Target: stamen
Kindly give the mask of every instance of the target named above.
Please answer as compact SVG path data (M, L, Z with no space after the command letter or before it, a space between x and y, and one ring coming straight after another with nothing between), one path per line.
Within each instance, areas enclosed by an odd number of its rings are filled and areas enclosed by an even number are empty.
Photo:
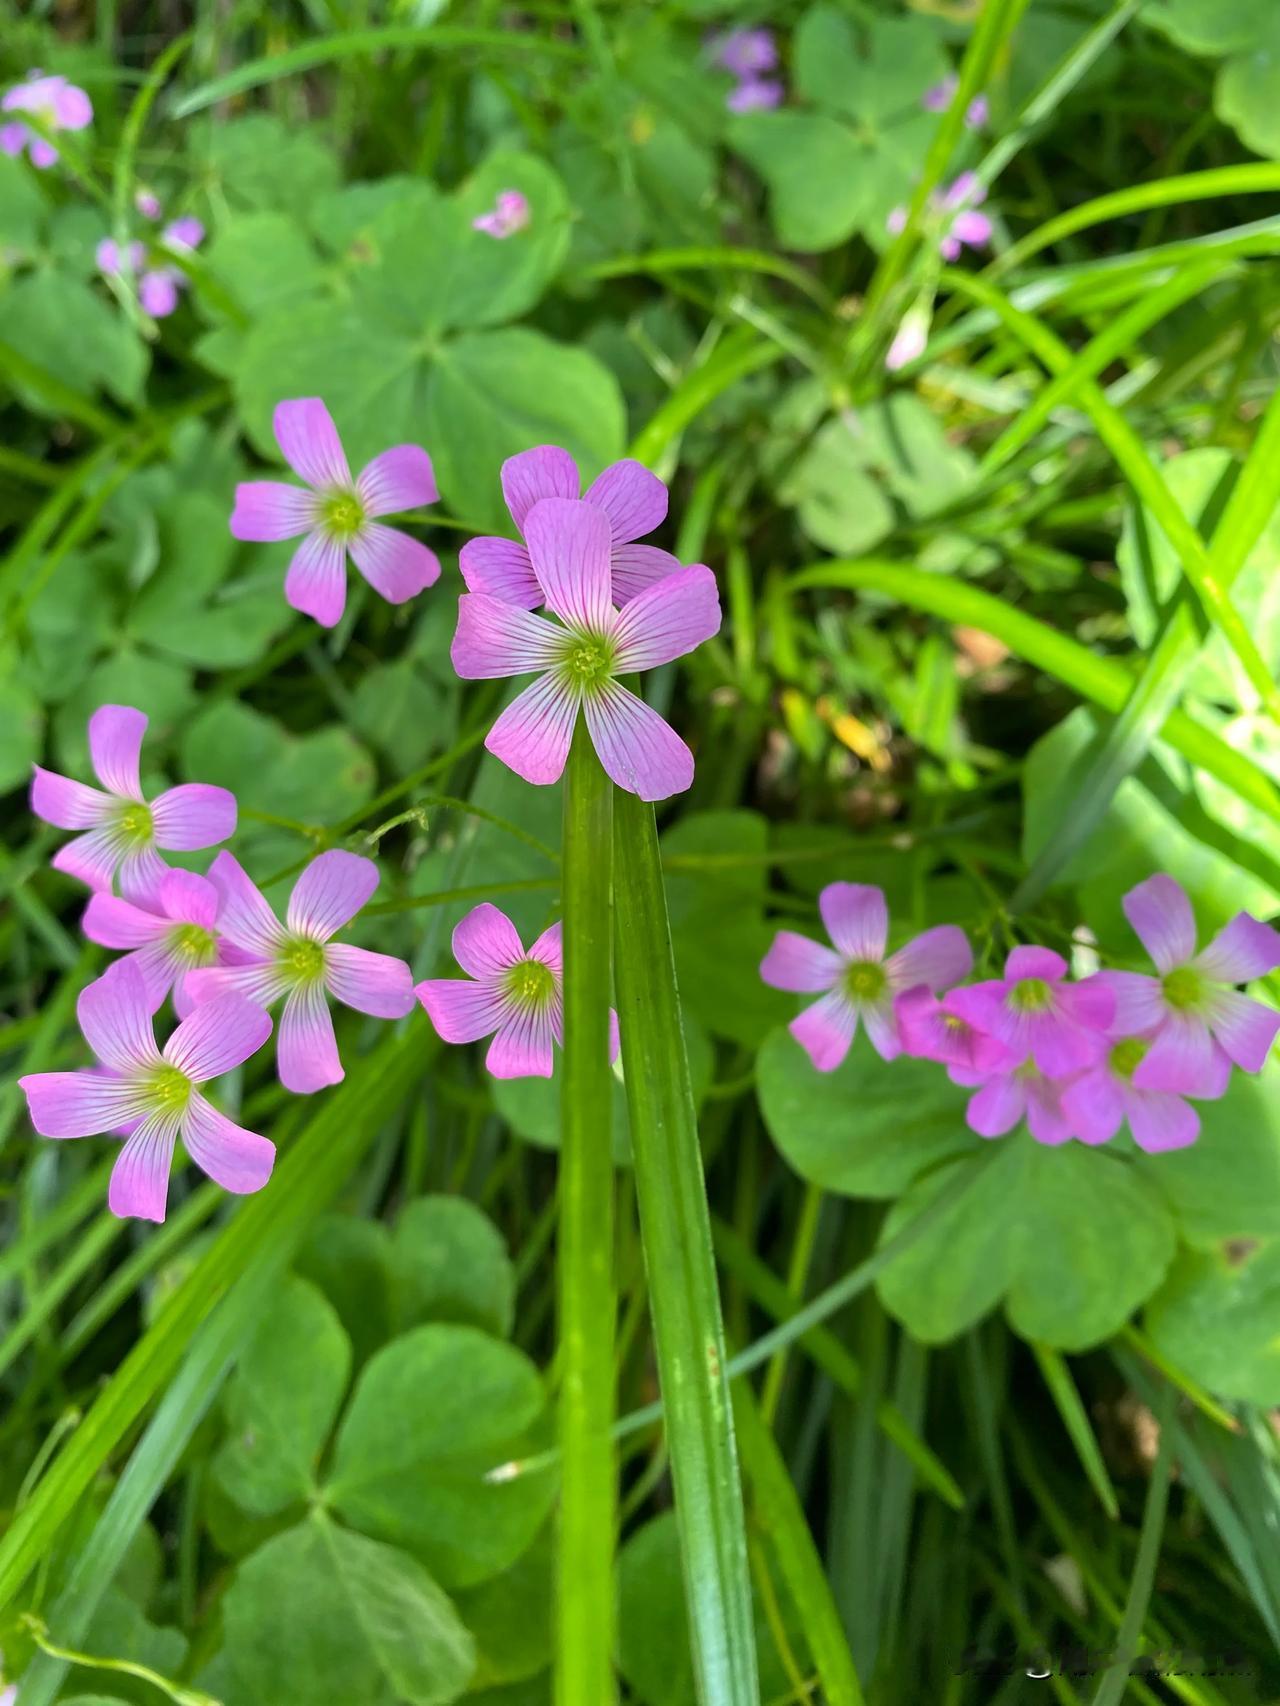
M296 936L290 938L280 950L279 961L280 967L293 983L308 983L322 980L325 972L325 953L323 944L310 938Z
M886 984L886 975L881 965L874 962L854 962L845 969L846 992L857 1002L870 1002L876 1000L884 991Z
M523 1007L540 1007L546 1004L554 994L555 982L554 974L547 965L537 959L525 959L512 966L506 975L507 994Z
M1053 992L1049 983L1042 979L1028 978L1017 982L1010 991L1008 999L1010 1007L1015 1011L1030 1014L1045 1012L1052 1006Z

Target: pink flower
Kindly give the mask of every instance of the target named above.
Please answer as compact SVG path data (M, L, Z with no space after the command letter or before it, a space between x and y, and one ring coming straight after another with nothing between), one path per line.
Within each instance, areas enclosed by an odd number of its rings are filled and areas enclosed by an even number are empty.
M905 313L885 358L886 370L895 372L921 356L926 348L931 318L928 307L918 302Z
M493 1035L485 1065L492 1076L503 1079L553 1075L553 1042L563 1044L561 923L552 924L526 951L512 922L497 907L484 902L461 919L452 936L453 953L468 979L430 979L417 984L414 991L441 1037L449 1043L469 1043ZM617 1017L610 1011L610 1060L616 1059L618 1048Z
M168 869L155 850L190 851L215 845L233 835L236 825L236 801L225 788L200 783L175 786L148 803L142 795L139 766L141 745L148 719L139 709L108 704L92 714L87 728L93 768L105 792L35 766L29 797L34 814L57 827L86 831L59 849L51 864L95 889L109 893L116 877L123 897L141 906L151 906Z
M966 1122L976 1134L988 1139L1003 1136L1025 1118L1033 1139L1045 1145L1060 1145L1076 1135L1063 1107L1062 1085L1043 1074L1029 1058L984 1075L953 1066L947 1074L955 1084L977 1088L966 1109Z
M334 423L323 401L314 398L282 402L274 412L274 433L287 463L307 484L308 490L274 480L239 483L230 528L235 538L251 541L276 541L306 536L293 558L286 577L285 594L289 604L330 628L341 619L346 599L345 559L349 553L361 575L390 603L400 605L437 581L441 569L435 553L403 532L381 525L376 518L435 502L438 494L429 455L418 446L403 444L379 454L353 479Z
M266 1007L286 998L276 1042L280 1082L295 1093L308 1094L344 1079L326 997L364 1013L388 1019L404 1018L413 1008L412 974L403 960L330 940L369 900L380 879L373 861L338 849L315 858L301 874L290 896L284 926L231 853L216 857L208 874L220 898L219 931L238 953L239 963L191 971L186 978L187 994L199 1004L232 990Z
M1148 1037L1151 1045L1133 1071L1133 1087L1215 1099L1225 1091L1232 1063L1249 1073L1262 1070L1280 1024L1280 1015L1232 987L1259 978L1280 966L1280 933L1241 911L1197 954L1195 920L1186 894L1172 878L1159 873L1130 891L1123 900L1126 916L1156 965L1158 977L1110 970L1096 977L1115 997L1115 1033Z
M137 278L139 301L146 312L156 319L166 317L176 309L180 290L185 288L188 281L182 269L169 265L145 267L146 249L141 241L130 241L123 251L113 238L105 238L97 245L96 258L99 269L106 277L127 273ZM172 248L191 252L203 241L204 227L197 218L185 217L172 222L162 233L162 240Z
M1014 1063L1031 1059L1042 1074L1053 1079L1061 1078L1095 1063L1102 1049L1101 1033L1112 1023L1116 1000L1097 975L1077 983L1066 983L1067 961L1050 949L1020 945L1007 956L1004 979L984 981L951 993L951 1010L978 1030L996 1038L1007 1050Z
M990 242L994 228L989 217L974 210L986 199L987 189L973 172L960 173L941 196L932 196L930 204L934 219L941 222L941 233L938 244L941 255L948 261L956 260L964 247L981 247ZM907 207L899 206L891 210L886 222L889 231L896 235L906 227Z
M114 949L127 950L121 959L134 965L141 974L151 1012L157 1012L172 989L179 1018L185 1018L195 1005L185 988L189 971L222 963L236 963L235 950L220 941L217 926L219 899L216 888L206 878L180 870L169 870L160 881L154 903L158 910L145 909L103 893L93 895L83 917L83 929L88 939Z
M52 131L80 131L92 122L93 110L89 95L62 76L44 76L33 70L25 81L8 89L0 101L0 111L33 113ZM24 122L14 121L0 125L0 152L16 157L26 148L33 165L41 169L51 166L59 159L58 149Z
M778 932L760 967L761 978L772 987L798 993L821 993L823 998L803 1011L788 1027L819 1071L834 1071L846 1057L861 1020L874 1049L887 1061L903 1052L904 1043L895 1009L895 997L919 985L935 992L955 983L972 969L972 953L962 930L949 924L930 928L887 957L888 913L883 891L875 886L838 882L823 888L817 903L833 949L790 931Z
M1197 1112L1178 1095L1168 1091L1143 1089L1134 1084L1135 1072L1149 1052L1150 1042L1134 1037L1121 1039L1111 1032L1104 1057L1061 1087L1061 1106L1077 1137L1089 1144L1108 1143L1126 1121L1135 1141L1145 1152L1156 1153L1186 1147L1195 1141L1201 1127Z
M141 973L124 959L81 993L76 1010L81 1030L102 1066L97 1070L39 1073L20 1078L34 1128L45 1137L72 1138L132 1128L112 1172L108 1202L114 1214L163 1222L174 1146L178 1133L200 1169L229 1192L244 1193L260 1190L271 1174L275 1145L220 1114L196 1087L227 1072L254 1054L271 1032L271 1018L239 995L227 995L200 1008L178 1026L160 1051L155 1044L150 1001Z
M669 510L666 485L636 461L625 458L607 467L583 494L583 501L601 510L609 523L613 603L620 608L649 586L682 567L677 558L664 550L635 542L661 525ZM469 591L490 595L528 610L543 604L544 595L525 544L498 536L473 538L461 548L459 566ZM581 485L578 467L567 451L549 445L515 455L501 465L502 492L517 532L523 537L525 519L535 504L546 498L578 499Z
M894 1005L900 1040L905 1053L983 1076L1012 1064L1012 1058L1007 1048L994 1037L978 1030L956 1011L955 990L939 998L927 987L917 986L897 996Z
M773 110L783 103L786 88L779 80L766 78L748 77L741 80L727 96L725 103L728 110L739 113L760 110Z
M160 218L162 210L162 205L158 197L152 192L146 189L139 189L134 195L134 207L145 217L154 221Z
M507 189L499 192L493 210L477 216L471 222L474 229L496 239L503 240L526 228L530 222L530 207L527 197L519 190Z
M710 38L707 45L712 61L739 78L748 78L774 69L779 61L774 33L766 28L738 28Z
M485 746L527 782L550 785L561 777L580 710L603 768L618 786L646 800L664 799L689 787L693 776L693 754L664 720L615 678L656 667L686 654L719 630L721 616L715 576L702 564L680 569L616 609L611 592L611 529L606 511L586 501L553 496L535 503L522 520L530 560L541 591L560 624L483 592L463 594L450 657L458 674L467 679L487 679L542 672L496 719Z
M944 112L951 104L958 88L959 80L957 74L949 73L944 79L926 89L921 99L921 104L927 111ZM965 116L966 127L972 130L979 130L985 127L989 119L989 104L984 94L979 94L971 100Z

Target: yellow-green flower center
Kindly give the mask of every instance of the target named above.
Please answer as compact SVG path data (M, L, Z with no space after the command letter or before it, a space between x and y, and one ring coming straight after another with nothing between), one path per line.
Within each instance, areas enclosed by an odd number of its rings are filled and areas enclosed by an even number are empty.
M322 511L323 520L326 530L338 538L349 539L360 531L366 520L364 509L358 497L353 492L339 492L333 494L325 500Z
M561 669L569 684L586 693L600 688L613 676L615 661L615 648L611 640L603 636L574 634L567 645L561 663Z
M547 965L537 959L526 959L516 963L506 974L506 987L508 995L521 1005L534 1007L544 1005L553 995L555 982L553 973Z
M1199 1005L1204 994L1204 978L1192 968L1183 966L1165 975L1162 981L1163 994L1169 1005L1180 1011L1190 1010Z
M156 1070L148 1085L149 1096L156 1110L167 1112L177 1112L185 1108L190 1096L192 1084L188 1076L176 1067L165 1065Z
M1128 1038L1116 1044L1110 1051L1109 1064L1115 1074L1129 1080L1148 1051L1149 1043L1137 1038Z
M879 963L863 961L850 964L844 972L846 991L852 999L859 1002L875 1001L884 991L887 979L882 967Z
M211 963L215 955L216 939L212 931L195 924L185 924L172 933L172 947L185 962L193 966Z
M285 944L280 953L280 966L292 982L301 983L317 981L323 978L325 969L325 954L323 944L312 939L303 937L292 937Z
M153 820L151 810L146 804L138 802L131 802L122 807L116 824L121 835L131 844L140 845L150 842L153 835Z
M1053 994L1051 985L1045 979L1029 978L1017 982L1010 991L1009 1004L1015 1011L1028 1014L1042 1013L1048 1010L1052 1003Z

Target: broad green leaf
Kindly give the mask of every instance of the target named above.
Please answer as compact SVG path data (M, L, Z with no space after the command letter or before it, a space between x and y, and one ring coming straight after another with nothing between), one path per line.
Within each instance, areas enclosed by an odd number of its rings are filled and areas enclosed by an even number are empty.
M552 1526L547 1524L527 1552L510 1569L480 1585L455 1593L458 1611L477 1644L477 1663L473 1685L484 1688L518 1682L535 1676L551 1663L554 1559Z
M216 1472L227 1492L249 1513L266 1516L308 1498L315 1490L319 1459L341 1402L351 1370L351 1346L336 1314L318 1290L300 1278L290 1277L273 1297L272 1310L245 1347L224 1399L228 1437L216 1459Z
M86 1631L84 1646L88 1651L138 1663L165 1675L179 1673L186 1657L188 1642L179 1630L154 1624L133 1599L113 1584L103 1596Z
M472 327L501 325L520 317L538 302L563 263L569 241L569 203L565 188L556 173L534 155L501 149L487 157L461 187L455 200L463 223L463 237L451 276L447 326ZM505 239L495 239L473 229L471 220L492 208L500 191L517 189L528 199L530 214L528 227Z
M1174 1228L1169 1210L1157 1188L1125 1158L1071 1142L1057 1149L1040 1145L1021 1129L984 1153L939 1167L912 1186L887 1215L881 1237L886 1243L936 1198L962 1168L976 1174L969 1188L914 1245L888 1264L877 1283L882 1302L916 1338L931 1344L953 1339L1003 1301L1010 1325L1021 1336L1074 1352L1109 1338L1161 1283L1175 1248Z
M349 716L356 731L387 757L398 773L406 773L422 765L433 751L449 746L455 731L455 715L438 686L408 659L375 664L357 678Z
M1255 38L1222 65L1215 87L1214 104L1218 116L1234 127L1243 142L1257 153L1273 159L1280 159L1280 18L1273 11L1257 19Z
M213 189L238 208L279 209L304 218L310 205L336 186L339 166L319 128L289 123L272 115L257 112L210 128L208 162Z
M971 1149L978 1142L963 1123L967 1093L955 1087L936 1063L904 1057L884 1063L864 1035L858 1035L844 1063L832 1073L820 1073L788 1031L778 1029L767 1040L757 1060L757 1088L766 1127L786 1160L801 1176L822 1188L857 1197L892 1197L909 1185L922 1171L943 1159Z
M35 246L46 216L47 204L25 160L8 155L0 155L0 242L10 251L29 253Z
M1181 1251L1164 1285L1148 1306L1145 1323L1155 1344L1196 1380L1221 1396L1272 1407L1280 1402L1280 1241L1256 1245L1247 1240L1210 1251Z
M62 270L45 269L20 277L3 295L3 340L19 350L23 356L81 395L90 396L104 390L121 403L138 403L150 358L146 345L130 325L122 310L99 290ZM48 413L39 396L15 380L15 388L33 413Z
M870 218L875 191L867 171L866 153L846 124L821 112L780 111L743 114L730 127L730 141L761 174L769 189L771 221L783 247L813 253L832 248L863 227Z
M391 1269L391 1240L387 1227L380 1221L364 1219L348 1213L334 1213L320 1218L295 1261L295 1271L319 1289L331 1304L351 1343L355 1364L360 1367L392 1334Z
M213 241L201 251L201 258L211 275L220 282L242 308L253 316L270 310L284 301L294 301L320 290L325 274L314 244L293 216L285 212L261 211L236 216L218 230Z
M515 1276L503 1236L479 1207L463 1197L437 1195L420 1198L407 1204L396 1221L390 1255L396 1322L401 1329L429 1321L458 1323L478 1327L501 1338L510 1333L514 1318Z
M123 644L95 665L56 712L54 727L60 766L72 774L88 775L87 724L89 716L100 706L107 703L126 704L142 710L149 718L147 762L155 763L158 749L190 711L195 699L191 671L173 661L154 657Z
M1196 1104L1202 1127L1198 1140L1188 1148L1162 1155L1137 1157L1136 1165L1170 1201L1183 1240L1200 1249L1214 1248L1225 1239L1280 1237L1280 1063L1273 1061L1259 1078L1236 1072L1224 1098Z
M27 783L34 762L40 758L43 746L44 716L40 698L15 676L6 671L0 679L0 794Z
M797 94L815 105L849 117L862 128L869 141L903 123L906 115L919 116L921 95L949 69L935 30L922 17L874 18L857 29L846 14L832 5L812 6L801 21L793 41L793 66Z
M426 1325L403 1335L372 1358L361 1376L337 1440L327 1500L346 1520L387 1540L411 1548L447 1586L470 1586L511 1566L532 1541L554 1495L554 1479L543 1472L505 1481L486 1481L486 1473L529 1452L529 1432L542 1413L545 1398L538 1372L522 1353L469 1326Z
M420 1563L399 1550L340 1527L320 1511L304 1523L270 1541L240 1567L222 1603L231 1673L249 1706L314 1706L322 1700L361 1702L361 1706L441 1706L463 1693L475 1667L474 1645L453 1606Z
M1214 56L1249 48L1259 37L1263 15L1254 0L1155 0L1144 10L1143 23L1159 29L1192 53Z

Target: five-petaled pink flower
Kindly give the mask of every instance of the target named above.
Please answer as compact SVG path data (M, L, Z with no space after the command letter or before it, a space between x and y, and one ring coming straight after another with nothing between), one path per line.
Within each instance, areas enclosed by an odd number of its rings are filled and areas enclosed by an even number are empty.
M941 234L938 241L939 250L946 261L955 262L964 247L983 247L990 242L993 232L992 222L987 215L976 210L987 197L987 188L973 172L962 172L942 194L931 197L931 205L935 218L941 222ZM891 211L886 222L890 233L897 234L906 227L907 207L899 205Z
M952 992L950 1010L976 1028L1002 1042L1015 1064L1030 1060L1049 1078L1058 1079L1094 1063L1099 1054L1099 1034L1114 1021L1115 998L1097 975L1075 983L1066 982L1067 962L1053 950L1035 946L1018 946L1008 955L1003 979L984 981Z
M1076 1138L1093 1145L1109 1142L1126 1121L1137 1145L1152 1154L1185 1147L1195 1142L1200 1130L1200 1116L1182 1097L1170 1091L1145 1089L1135 1083L1135 1075L1151 1045L1139 1037L1122 1037L1112 1028L1105 1038L1105 1049L1097 1063L1062 1083L1060 1103Z
M88 126L94 116L89 95L60 75L45 75L33 70L25 81L8 89L0 101L0 110L7 113L26 112L38 118L51 131L78 131ZM42 170L52 165L60 158L57 147L25 122L14 120L0 125L0 152L10 156L20 155L25 148L33 165Z
M917 985L936 992L958 982L972 969L972 953L964 933L954 925L933 926L887 957L888 913L883 890L870 885L836 882L821 890L818 906L833 947L827 947L791 931L779 931L761 965L760 976L770 986L797 993L821 993L823 998L803 1011L788 1027L820 1071L833 1071L845 1059L861 1020L875 1050L887 1061L902 1053L903 1043L894 998Z
M492 238L504 240L527 227L530 221L530 205L526 196L518 190L509 189L498 192L493 209L472 219L472 228Z
M988 1139L1005 1135L1024 1119L1033 1138L1040 1143L1055 1146L1066 1142L1076 1134L1062 1106L1062 1083L1042 1073L1030 1058L983 1073L952 1065L947 1074L955 1084L977 1090L967 1104L966 1122L977 1135Z
M96 259L99 270L107 277L127 274L137 279L139 302L146 312L157 319L171 315L177 307L180 290L186 287L187 275L178 267L163 263L150 266L146 264L147 246L138 240L130 241L122 251L116 240L109 237L101 240L97 246ZM170 223L161 234L163 240L170 248L191 253L204 239L203 223L192 216L185 216Z
M486 738L485 746L527 782L552 784L561 776L580 711L604 770L618 786L646 800L660 800L687 789L693 778L693 755L673 729L616 677L649 669L683 656L719 630L721 615L714 574L702 564L680 569L616 609L611 590L611 529L605 511L589 502L570 498L543 498L522 519L534 575L558 623L486 593L463 594L451 655L457 674L468 679L499 678L543 671L500 715Z
M91 897L81 925L88 939L113 949L126 950L122 957L134 965L141 974L151 1010L157 1012L172 989L179 1018L185 1018L195 1004L185 988L189 971L222 963L237 963L236 951L220 939L217 927L219 904L218 892L207 878L181 870L169 870L160 881L152 910L101 892Z
M583 501L601 510L609 524L613 603L620 608L647 588L680 568L679 560L668 551L636 542L662 524L668 510L668 492L661 480L637 461L624 459L608 466L583 494ZM469 591L487 594L525 609L538 608L545 600L526 544L493 535L471 539L461 548L459 566ZM517 532L524 536L525 522L534 505L546 498L578 499L581 479L574 458L560 447L544 446L508 458L501 468L502 492Z
M513 924L496 906L484 902L461 919L451 938L454 955L468 979L429 979L418 984L414 990L440 1036L449 1043L467 1043L494 1036L486 1056L486 1068L495 1077L504 1079L528 1076L551 1077L553 1069L553 1042L562 1043L562 966L561 923L554 923L526 951ZM610 1060L618 1053L617 1018L610 1010Z
M76 1009L81 1031L101 1064L98 1069L30 1074L20 1079L35 1130L45 1137L72 1138L126 1130L130 1131L111 1174L108 1203L114 1214L163 1221L175 1141L180 1132L189 1155L208 1176L228 1191L245 1194L263 1187L271 1173L275 1152L272 1142L239 1126L214 1108L196 1086L225 1074L255 1053L271 1032L271 1018L258 1006L238 995L227 995L196 1010L177 1027L161 1051L155 1044L150 1000L141 973L125 959L81 993Z
M1098 979L1115 996L1115 1032L1147 1038L1151 1045L1133 1071L1133 1087L1213 1098L1224 1092L1232 1063L1249 1073L1261 1071L1280 1025L1280 1014L1232 987L1255 980L1280 966L1280 932L1241 911L1197 954L1196 925L1188 897L1174 879L1159 873L1130 891L1122 900L1127 917L1154 962L1159 976L1116 971L1099 972Z
M79 879L95 890L110 892L115 877L125 898L146 907L153 904L168 868L155 850L190 851L215 845L235 833L236 801L227 789L207 784L182 784L168 790L149 803L144 799L140 779L140 750L148 718L135 708L107 704L93 713L87 726L92 767L106 792L35 766L29 799L34 814L61 828L86 831L62 847L52 860L54 867Z
M741 78L751 77L776 68L778 61L777 45L773 32L766 27L741 27L708 38L707 46L712 60L735 76Z
M940 998L927 987L917 986L897 996L894 1006L903 1051L912 1056L936 1061L947 1066L984 1075L1010 1064L1011 1056L1005 1046L994 1037L978 1030L956 1011L955 989Z
M334 422L323 400L312 398L281 402L274 412L274 433L287 464L307 483L307 490L275 480L239 483L230 528L236 538L248 541L279 541L306 535L289 565L285 585L286 600L328 628L336 625L345 610L347 554L370 585L393 605L403 603L434 583L441 572L436 554L407 534L380 524L376 518L431 504L439 497L430 457L424 449L406 443L379 454L353 479Z
M387 1019L404 1018L413 1008L413 989L410 968L397 958L330 939L353 918L377 888L380 874L372 860L341 850L331 850L316 857L301 874L288 901L285 925L281 924L265 898L230 853L220 853L208 874L220 897L219 932L238 952L240 963L192 971L186 975L187 994L199 1004L232 990L266 1007L286 997L276 1041L280 1081L292 1092L306 1094L341 1081L344 1077L327 1000L329 996L360 1012Z

